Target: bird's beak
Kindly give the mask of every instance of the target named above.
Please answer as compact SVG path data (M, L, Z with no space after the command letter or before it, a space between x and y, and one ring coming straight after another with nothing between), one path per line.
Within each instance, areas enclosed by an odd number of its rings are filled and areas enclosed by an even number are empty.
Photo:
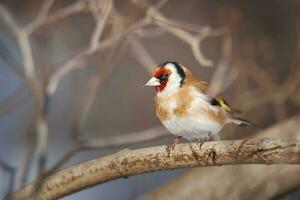
M158 86L162 84L160 83L159 79L158 79L154 77L153 77L143 86Z

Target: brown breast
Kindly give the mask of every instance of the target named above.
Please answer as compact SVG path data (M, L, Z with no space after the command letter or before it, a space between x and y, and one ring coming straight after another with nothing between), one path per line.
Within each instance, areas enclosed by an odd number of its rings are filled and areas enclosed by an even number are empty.
M191 105L193 99L192 95L190 91L191 88L185 85L182 87L176 92L171 95L163 96L157 96L156 99L156 113L160 120L163 121L168 120L171 116L182 117L186 116ZM170 104L174 104L176 106L170 106Z

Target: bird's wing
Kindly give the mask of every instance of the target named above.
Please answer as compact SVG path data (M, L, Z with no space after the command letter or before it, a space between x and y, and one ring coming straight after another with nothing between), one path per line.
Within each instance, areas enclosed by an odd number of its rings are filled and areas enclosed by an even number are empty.
M207 83L206 82L201 80L194 76L193 76L191 72L185 68L186 76L186 80L185 80L188 85L192 85L196 88L201 92L210 96L208 93L209 88ZM221 108L229 113L234 114L241 113L241 111L236 109L233 109L221 96L218 96L214 97L210 97L211 105L221 107Z
M241 111L233 108L220 96L215 96L217 97L212 98L211 103L211 105L218 106L222 108L224 110L230 113L241 113Z
M216 97L211 97L210 100L211 105L215 106L219 106L220 107L224 110L230 113L235 114L241 113L241 111L237 109L232 108L221 96L214 96ZM209 88L207 83L203 81L199 80L196 81L195 80L193 85L197 88L197 89L203 93L208 94L206 95L210 96L208 93Z

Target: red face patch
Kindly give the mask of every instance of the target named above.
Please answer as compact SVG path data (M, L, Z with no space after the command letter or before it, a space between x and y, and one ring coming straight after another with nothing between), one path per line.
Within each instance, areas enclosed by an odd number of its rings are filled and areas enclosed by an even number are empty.
M162 92L165 87L166 87L168 80L169 75L171 74L171 70L167 69L163 67L160 67L156 68L153 74L153 76L160 80L160 84L162 85L156 86L156 91L158 92Z

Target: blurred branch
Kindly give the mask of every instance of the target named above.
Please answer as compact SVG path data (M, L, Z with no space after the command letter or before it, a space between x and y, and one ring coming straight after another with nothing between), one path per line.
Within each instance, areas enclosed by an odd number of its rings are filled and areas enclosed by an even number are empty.
M77 153L81 151L89 150L94 149L100 150L105 149L115 148L125 146L153 141L167 136L168 134L165 128L161 127L156 127L154 128L148 129L146 130L133 133L130 133L125 135L121 134L117 136L111 137L104 137L78 141L78 143L66 153L63 156L55 165L48 170L51 173L59 168Z
M86 11L87 13L88 9L88 6L87 1L79 1L81 0L77 1L53 13L48 15L49 16L45 19L44 24L40 24L43 25L47 25L55 22L70 16L72 15Z
M101 10L100 14L98 14L96 21L96 25L93 34L92 33L90 44L89 51L93 52L97 47L105 25L112 8L112 4L113 4L112 0L102 0L100 6L101 4Z
M15 36L17 35L15 35L19 30L19 28L15 21L11 15L8 10L1 5L0 6L0 15L1 19L7 27L11 30L14 35Z
M86 97L82 106L79 106L83 108L82 109L80 117L79 122L75 120L74 123L78 123L73 126L77 126L78 131L76 132L85 132L83 131L82 130L84 125L87 121L88 117L89 114L96 97L97 93L99 90L104 88L104 86L103 86L110 76L112 72L116 65L116 62L120 59L120 55L124 53L125 48L127 45L126 41L125 43L121 44L119 43L111 47L111 50L103 61L101 65L99 65L97 71L90 79L87 84L88 89L88 93Z
M24 71L21 66L9 58L5 53L1 52L0 53L0 57L1 61L3 61L8 68L14 71L15 74L20 77L24 77Z
M168 1L161 1L155 6L148 5L147 1L137 1L131 0L134 2L145 8L147 10L146 19L150 20L151 24L155 24L162 30L167 32L172 35L173 35L183 42L189 45L192 51L195 58L199 63L201 65L207 67L212 67L213 63L212 61L206 58L201 50L201 44L203 40L209 37L216 37L224 35L229 32L227 28L214 29L214 30L208 27L199 27L195 25L187 23L169 19L159 12L159 8L160 8ZM146 56L144 47L142 51L144 57ZM185 30L196 32L194 35ZM141 49L141 45L133 44ZM140 54L142 52L134 52ZM146 65L146 69L148 68ZM149 58L151 57L147 56ZM150 59L147 60L150 61Z
M51 173L62 165L70 159L74 155L78 152L84 149L79 142L78 143L79 138L78 134L82 132L82 127L85 123L91 107L94 101L97 90L101 84L107 79L114 65L112 61L115 51L112 50L106 58L106 62L99 66L97 72L91 78L87 85L88 87L88 93L82 106L82 111L79 118L77 117L73 120L72 125L74 134L75 146L65 153L63 156L47 173ZM48 85L47 92L49 94L53 94L55 90L60 79L74 69L76 65L76 61L83 62L79 60L81 60L85 57L92 54L97 50L99 43L100 38L102 34L105 24L112 9L112 0L106 0L100 9L93 7L94 6L98 6L97 2L92 1L93 5L90 8L96 18L96 26L90 40L90 44L88 48L73 58L67 61L66 64L59 68L56 73L53 74ZM118 49L122 51L123 47ZM113 50L115 48L112 46ZM97 12L101 12L100 14ZM109 66L111 67L104 67Z
M101 11L97 19L96 26L92 34L89 46L84 50L79 53L72 58L68 60L53 73L50 78L49 82L47 86L46 91L48 95L52 95L54 93L61 78L68 74L79 65L83 62L84 58L96 52L99 48L99 40L101 36L105 23L107 22L108 16L111 10L112 6L112 1L110 0L105 0L105 4Z
M297 88L300 84L299 75L300 77L300 70L298 69L289 75L281 85L274 82L271 78L258 64L253 62L254 60L254 50L252 46L253 45L249 45L250 50L246 52L250 61L245 62L250 66L242 68L245 73L259 84L259 88L256 88L252 90L246 88L247 92L243 93L244 94L238 96L239 102L243 102L243 110L249 110L267 103L271 103L274 107L275 113L277 120L281 120L286 118L287 114L285 110L285 104L288 99L293 100L295 95L297 92ZM296 56L292 65L296 65L298 61ZM243 101L243 99L251 99L251 101Z
M124 31L120 33L113 34L108 38L98 42L97 44L91 43L93 47L90 46L84 50L77 54L72 58L64 62L52 75L46 88L47 94L53 94L55 91L58 84L62 77L69 73L74 69L80 65L80 63L84 62L86 58L87 57L91 55L100 50L113 46L115 43L120 41L120 39L135 31L149 23L147 19L138 22L132 25Z
M159 139L168 135L168 133L165 128L161 127L155 127L157 128L146 129L148 130L140 131L135 133L131 133L124 135L121 134L117 136L112 137L100 138L96 138L90 139L86 141L82 141L81 144L82 147L90 149L103 149L114 148L122 146L124 146L152 141Z
M65 7L53 13L49 13L50 10L55 1L56 0L44 0L44 1L40 9L36 18L24 28L24 30L28 36L32 34L41 27L41 26L50 24L62 19L63 19L74 14L86 11L88 11L88 1L84 0L80 0Z
M36 154L38 158L38 175L40 176L44 170L46 157L47 140L48 130L48 126L45 117L44 108L48 106L44 103L46 98L44 95L42 85L37 76L35 69L34 61L28 33L25 28L20 28L14 20L10 13L4 7L0 6L0 14L3 20L13 33L16 37L19 44L20 50L22 57L22 61L24 69L24 79L29 88L30 88L34 98L33 99L35 102L36 114L35 118L36 122L34 125L36 133L36 138L37 142L36 149ZM52 5L47 5L48 8ZM28 160L24 162L30 162Z
M45 175L46 176L53 173L54 172L64 165L66 163L75 155L79 152L83 150L78 144L77 146L73 147L70 149L65 153L64 154L50 169L48 169Z
M24 31L28 34L26 35L30 35L43 24L46 20L48 16L48 14L55 0L44 0L43 4L42 5L36 18L29 24L24 28Z
M252 101L247 101L243 103L244 108L242 109L247 110L252 109L257 106L259 106L268 102L274 103L278 106L282 107L282 106L288 98L289 97L293 96L295 91L299 85L300 83L299 79L295 79L291 78L286 80L283 84L279 85L274 85L267 87L263 84L264 87L257 89L251 90L244 94L239 96L240 99L252 99ZM299 73L300 69L295 75L299 75Z
M154 68L157 64L145 47L139 40L134 38L135 37L131 37L130 39L131 49L135 57L149 74L151 74L152 73Z
M83 62L84 58L92 54L101 49L109 47L114 43L118 41L123 37L133 32L133 31L137 31L141 28L151 23L151 20L155 19L154 21L161 27L174 34L180 39L190 44L197 60L205 66L211 65L210 61L207 61L202 54L199 48L201 41L207 37L213 37L221 35L227 31L225 29L215 30L211 30L208 28L204 28L199 31L197 35L194 36L189 33L177 28L169 25L176 25L176 23L169 20L159 13L154 7L150 7L148 13L145 18L139 21L120 33L115 33L110 37L101 41L99 41L102 32L108 16L110 12L112 6L110 0L109 2L105 8L103 14L98 16L96 27L92 35L89 47L84 50L76 55L72 58L68 60L54 72L50 79L49 83L46 90L48 94L53 94L58 84L59 80ZM94 8L91 12L95 15L95 8L91 7Z
M215 96L219 94L228 87L230 86L235 79L238 73L238 70L234 70L235 72L235 76L229 73L228 72L230 68L231 63L232 51L232 37L230 33L227 33L223 38L222 46L221 49L222 53L222 57L212 77L210 82L209 93L211 96Z
M170 0L159 0L154 7L159 10L160 9Z
M33 118L32 116L31 122L27 124L27 128L26 126L23 136L22 134L22 140L20 158L17 164L17 169L14 182L14 190L21 188L23 185L27 183L28 175L31 165L32 167L32 162L34 158L34 152L35 148L32 144L34 140L33 139L33 134L31 134L31 129L33 126Z
M23 84L20 84L15 90L13 93L3 99L0 103L0 117L1 117L14 111L17 107L23 103L24 103L24 99L29 97L29 94L27 90L26 92L26 89Z
M208 27L204 27L199 30L198 30L196 35L192 35L192 34L184 30L184 24L179 24L167 18L157 11L154 7L150 7L148 10L148 15L151 16L154 21L154 23L164 30L165 30L169 33L175 36L179 39L186 43L190 46L195 58L199 63L199 64L203 66L210 67L214 64L211 60L206 59L201 50L200 51L201 42L208 37L216 37L222 35L223 35L228 31L226 28L222 28L214 30L212 30Z
M150 172L164 170L201 166L201 167L208 166L233 165L240 164L300 164L300 141L296 140L268 139L254 139L250 140L240 140L230 141L208 142L204 143L200 149L197 143L185 144L178 144L170 156L165 150L165 146L161 146L131 150L123 150L115 154L108 156L88 161L57 172L45 178L40 188L35 195L38 199L57 199L95 185L119 178ZM33 194L39 182L33 182L22 189L13 193L9 199L31 199Z
M10 177L9 180L8 189L5 196L7 197L13 190L14 180L14 178L16 170L15 168L0 160L0 168L1 168L9 173Z
M103 65L106 65L110 67L104 67L99 65L98 70L90 79L91 80L87 83L88 89L88 94L85 99L83 105L79 105L83 109L79 112L82 114L76 116L72 121L72 139L74 144L72 146L54 165L54 166L50 168L47 172L47 174L52 173L63 165L77 153L85 150L90 149L89 144L88 145L89 140L85 140L82 138L86 135L82 132L84 132L83 127L86 122L89 113L93 102L94 102L96 93L100 86L104 84L104 83L108 78L110 74L114 67L114 63L120 58L114 56L119 54L112 50L106 58ZM120 47L115 45L114 49L118 51L120 56L123 51L126 44L122 44L124 45ZM95 140L104 141L111 138L94 138ZM102 149L101 143L97 145L96 142L94 144L98 146L93 148ZM113 57L115 59L112 61ZM81 136L78 135L81 134Z
M31 52L30 45L28 38L26 34L17 24L7 9L0 5L0 16L2 20L7 26L11 31L13 34L17 39L19 43L23 61L24 68L27 76L32 77L36 76L35 75L34 69L34 65Z

